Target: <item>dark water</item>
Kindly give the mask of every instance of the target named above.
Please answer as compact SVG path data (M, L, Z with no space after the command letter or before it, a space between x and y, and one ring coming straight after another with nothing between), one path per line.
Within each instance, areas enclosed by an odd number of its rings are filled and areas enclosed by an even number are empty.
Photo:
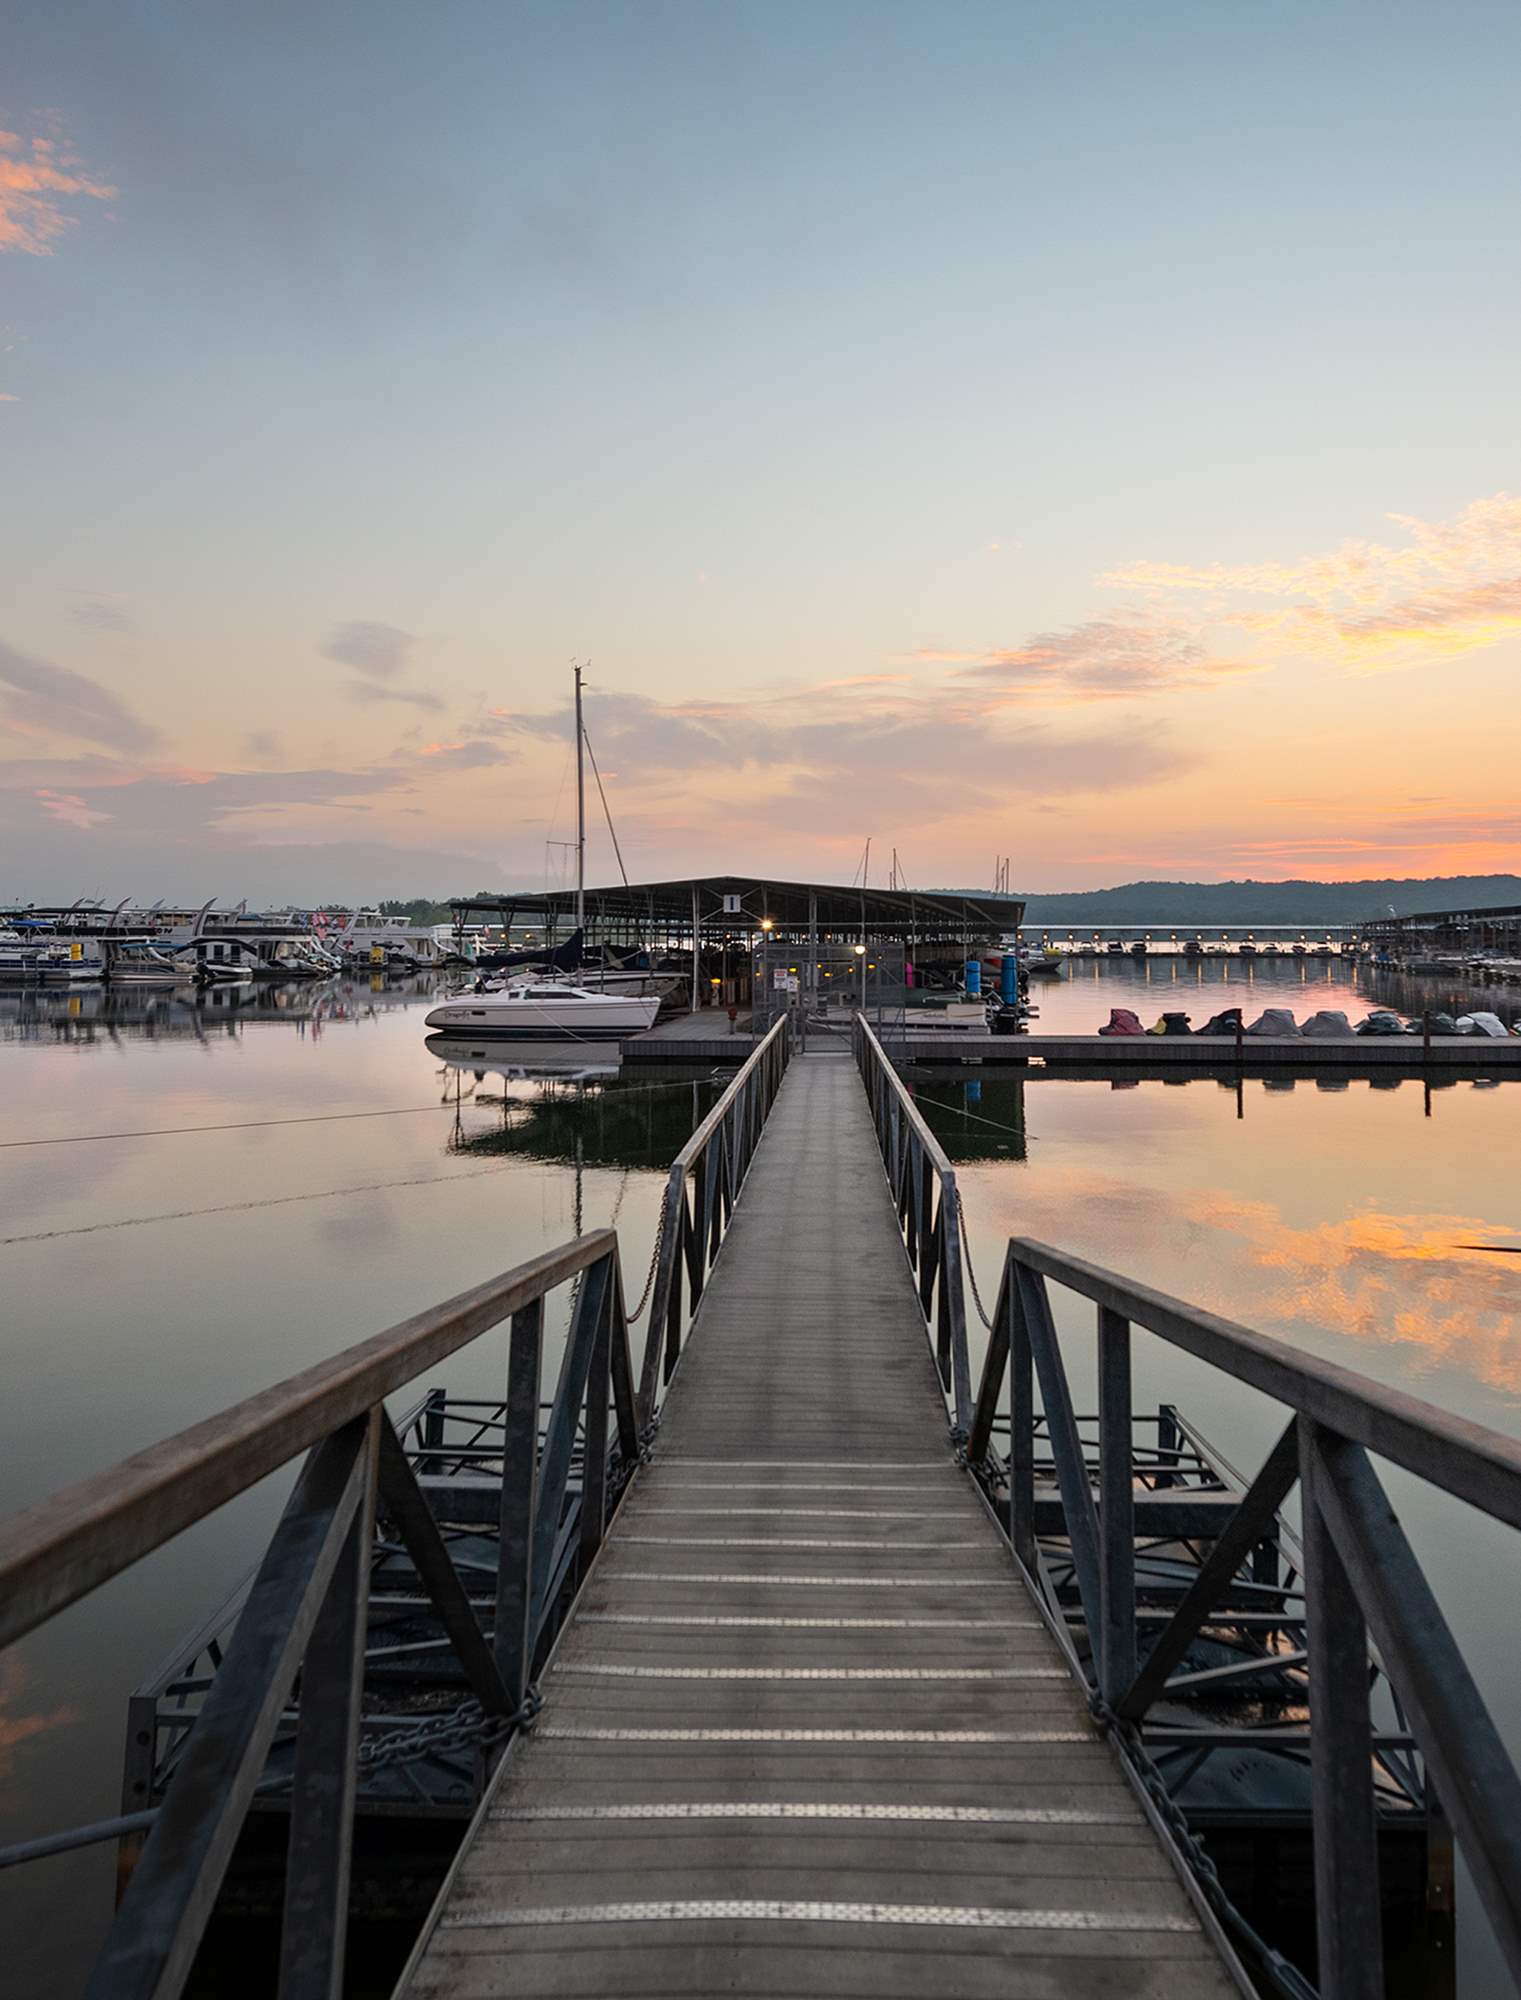
M630 1301L643 1283L665 1168L728 1079L666 1075L529 1082L447 1068L424 1045L428 991L348 985L332 990L214 991L198 1006L166 994L0 995L0 1297L4 1297L4 1398L0 1402L0 1517L584 1229L616 1223L625 1243ZM247 1495L0 1658L0 1843L119 1811L125 1697L256 1561L289 1482L282 1477ZM0 1872L1 1991L10 1998L73 1993L111 1911L112 1848ZM504 1373L504 1339L490 1334L447 1364L447 1385L459 1394L496 1394ZM545 1375L552 1382L567 1293L552 1298Z
M0 998L0 1254L7 1394L0 1401L0 1512L12 1510L586 1227L617 1221L631 1296L642 1284L663 1171L723 1082L633 1072L615 1080L523 1082L447 1068L424 1045L426 994L357 986L185 1004L171 996ZM919 1102L962 1168L971 1253L989 1290L1009 1233L1055 1242L1491 1425L1521 1436L1521 1258L1462 1249L1467 1242L1521 1246L1521 1083L1455 1082L1426 1094L1418 1081L1257 1083L1014 1080L991 1069L915 1073ZM124 1697L258 1556L284 1489L272 1480L0 1659L0 1842L118 1810ZM1316 963L1186 965L1080 964L1041 988L1042 1028L1092 1029L1117 1005L1214 1011L1221 1005L1450 1005L1460 996L1402 998L1381 975ZM1391 1474L1390 1488L1511 1744L1521 1747L1521 1685L1510 1670L1519 1566L1513 1536ZM70 1994L110 1914L112 1857L105 1849L0 1875L6 1995ZM1255 1464L1282 1419L1266 1404L1143 1336L1136 1344L1137 1401L1176 1400L1237 1463ZM1466 1897L1460 1923L1465 1994L1498 1991L1494 1962ZM503 1347L490 1336L448 1366L457 1393L495 1393ZM1091 1317L1056 1295L1079 1397L1091 1395Z

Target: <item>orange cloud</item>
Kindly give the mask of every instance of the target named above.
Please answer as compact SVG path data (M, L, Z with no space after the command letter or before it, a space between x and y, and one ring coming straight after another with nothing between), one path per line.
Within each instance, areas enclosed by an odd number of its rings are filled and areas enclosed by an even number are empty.
M71 197L108 202L117 198L118 188L78 170L83 164L68 142L57 135L27 139L16 132L0 131L0 251L44 256L53 254L53 244L79 220L63 204Z
M1036 634L1021 646L980 655L958 667L958 677L994 685L1007 698L1070 704L1119 699L1209 686L1225 678L1264 670L1262 664L1215 657L1194 628L1148 616L1092 619L1061 630ZM940 653L919 656L949 662L969 656Z
M1293 561L1201 566L1147 561L1125 564L1099 578L1104 585L1144 591L1155 599L1179 594L1195 598L1211 621L1287 642L1298 652L1368 671L1402 667L1485 648L1521 631L1521 499L1502 493L1476 500L1449 521L1432 523L1401 514L1388 517L1408 538L1402 545L1350 539L1334 551ZM1241 607L1237 598L1277 598L1281 604L1267 611Z

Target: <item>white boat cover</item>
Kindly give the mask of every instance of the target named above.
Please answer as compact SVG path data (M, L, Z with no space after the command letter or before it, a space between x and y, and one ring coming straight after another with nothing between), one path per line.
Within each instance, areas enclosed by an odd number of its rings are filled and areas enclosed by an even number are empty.
M1459 1018L1456 1026L1459 1033L1466 1032L1493 1038L1507 1038L1508 1031L1497 1015L1491 1011L1479 1010Z
M1355 1038L1354 1031L1345 1012L1338 1010L1321 1009L1307 1019L1301 1031L1304 1037L1318 1039L1338 1039Z
M1270 1037L1298 1037L1301 1032L1297 1025L1292 1011L1284 1008L1267 1008L1257 1020L1246 1027L1244 1032L1248 1035Z

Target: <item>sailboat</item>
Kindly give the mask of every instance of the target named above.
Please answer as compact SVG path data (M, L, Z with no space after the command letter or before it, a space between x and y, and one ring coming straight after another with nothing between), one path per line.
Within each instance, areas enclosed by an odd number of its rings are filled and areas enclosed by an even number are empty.
M585 928L585 821L583 669L574 666L574 711L577 758L577 871L574 948L545 954L537 969L523 969L496 991L478 982L478 990L445 1003L425 1016L425 1025L434 1031L470 1037L520 1041L615 1042L652 1028L664 997L657 974L590 971L582 984L572 978Z

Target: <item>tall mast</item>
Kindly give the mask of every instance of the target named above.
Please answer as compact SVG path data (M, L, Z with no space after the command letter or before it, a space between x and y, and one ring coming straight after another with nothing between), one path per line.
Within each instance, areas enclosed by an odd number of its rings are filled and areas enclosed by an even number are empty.
M577 791L577 874L575 917L577 929L584 927L585 828L584 737L582 694L582 670L579 664L574 664L574 694Z

